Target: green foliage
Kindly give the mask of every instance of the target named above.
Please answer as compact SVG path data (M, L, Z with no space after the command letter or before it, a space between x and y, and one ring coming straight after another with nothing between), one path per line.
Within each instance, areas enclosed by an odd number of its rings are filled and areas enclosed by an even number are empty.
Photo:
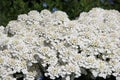
M114 0L114 4L112 4L108 1L110 0L102 0L105 2L101 2L101 0L0 0L0 25L4 25L4 26L11 20L13 20L17 18L17 15L25 13L27 13L31 10L36 10L40 11L44 9L49 9L51 11L54 9L52 8L57 8L59 10L65 11L69 16L70 19L73 19L77 17L78 15L79 17L80 12L87 11L88 11L94 7L100 7L106 9L115 9L120 11L120 0ZM48 4L45 6L43 6L43 2L44 3Z

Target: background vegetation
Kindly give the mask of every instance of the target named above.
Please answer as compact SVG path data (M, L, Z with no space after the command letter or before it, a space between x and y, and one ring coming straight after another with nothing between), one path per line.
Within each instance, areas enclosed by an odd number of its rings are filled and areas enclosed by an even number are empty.
M80 12L87 11L89 11L91 8L96 7L100 7L106 9L115 9L120 11L120 0L0 0L0 25L2 25L6 26L7 24L10 20L14 20L17 19L17 15L25 13L27 13L31 10L36 10L40 11L44 9L48 9L53 12L57 10L61 10L66 12L69 16L70 19L74 19L75 17L79 16Z

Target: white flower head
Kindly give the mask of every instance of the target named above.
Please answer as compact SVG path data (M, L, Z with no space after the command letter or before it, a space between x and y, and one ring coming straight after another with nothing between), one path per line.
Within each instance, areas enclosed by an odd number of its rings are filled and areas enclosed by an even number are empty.
M43 10L40 12L33 10L26 14L19 15L17 20L11 21L10 21L6 27L0 26L0 56L1 54L0 61L0 77L2 76L3 79L8 80L13 80L15 79L12 75L16 73L22 73L24 77L24 79L29 80L34 80L37 76L42 76L41 72L45 72L45 76L49 76L50 80L51 79L59 78L60 76L64 79L69 80L82 75L80 74L87 74L87 72L82 72L86 70L85 69L89 69L95 78L96 77L101 77L105 78L110 75L114 76L119 80L120 72L120 66L119 68L120 62L120 35L119 37L120 31L120 14L118 11L112 10L106 10L99 8L94 8L88 12L84 12L80 14L79 18L75 20L70 20L65 12L61 11L57 11L53 13L52 13L48 10ZM84 70L82 71L83 68Z

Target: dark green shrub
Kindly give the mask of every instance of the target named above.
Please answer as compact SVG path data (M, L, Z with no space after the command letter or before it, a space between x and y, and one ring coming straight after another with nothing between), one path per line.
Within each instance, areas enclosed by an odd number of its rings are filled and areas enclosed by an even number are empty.
M111 0L0 0L0 25L5 25L9 22L7 21L13 20L17 18L17 15L25 13L27 13L31 10L36 10L40 11L44 9L48 9L52 11L59 10L61 10L67 12L67 15L68 13L70 19L74 19L75 17L79 16L80 12L87 11L89 11L91 8L96 7L101 7L107 9L113 9L120 10L120 0L113 0L115 1ZM114 2L111 2L112 1Z

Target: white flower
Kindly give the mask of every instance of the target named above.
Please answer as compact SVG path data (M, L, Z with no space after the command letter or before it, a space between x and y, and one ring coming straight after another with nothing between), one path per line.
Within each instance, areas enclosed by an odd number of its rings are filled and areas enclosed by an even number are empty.
M118 76L117 75L116 80L120 80L120 77Z
M46 70L50 73L46 73L46 75L49 75L51 79L55 79L55 77L59 77L59 74L60 70L59 66L51 66Z
M25 21L29 19L28 18L27 14L23 14L19 15L17 19L21 21Z
M95 78L97 77L99 72L98 72L94 70L92 70L92 73Z
M51 13L50 11L45 9L46 10L42 10L40 13L41 17L44 19L45 18L46 19L50 18L52 14Z
M29 19L27 20L34 21L39 21L40 19L40 15L38 11L34 10L33 10L29 12L28 15Z
M40 69L41 69L41 67L44 72L45 76L50 76L50 79L54 79L60 77L60 76L64 79L69 80L73 78L81 76L81 74L87 74L81 70L83 69L81 68L88 69L89 69L93 75L95 77L99 76L100 77L106 78L106 76L112 75L119 79L120 71L120 66L119 68L120 62L120 35L119 37L120 31L120 14L118 11L112 10L106 10L99 8L94 8L88 12L84 12L80 14L79 18L70 21L67 14L66 13L61 11L57 11L53 13L47 10L43 10L39 13L38 11L34 10L31 11L27 14L23 14L18 16L18 20L10 21L6 27L0 26L0 75L3 79L7 80L11 80L15 79L10 75L21 72L25 75L24 79L29 80L33 80L38 76L42 76ZM74 76L70 77L70 76L74 74Z

